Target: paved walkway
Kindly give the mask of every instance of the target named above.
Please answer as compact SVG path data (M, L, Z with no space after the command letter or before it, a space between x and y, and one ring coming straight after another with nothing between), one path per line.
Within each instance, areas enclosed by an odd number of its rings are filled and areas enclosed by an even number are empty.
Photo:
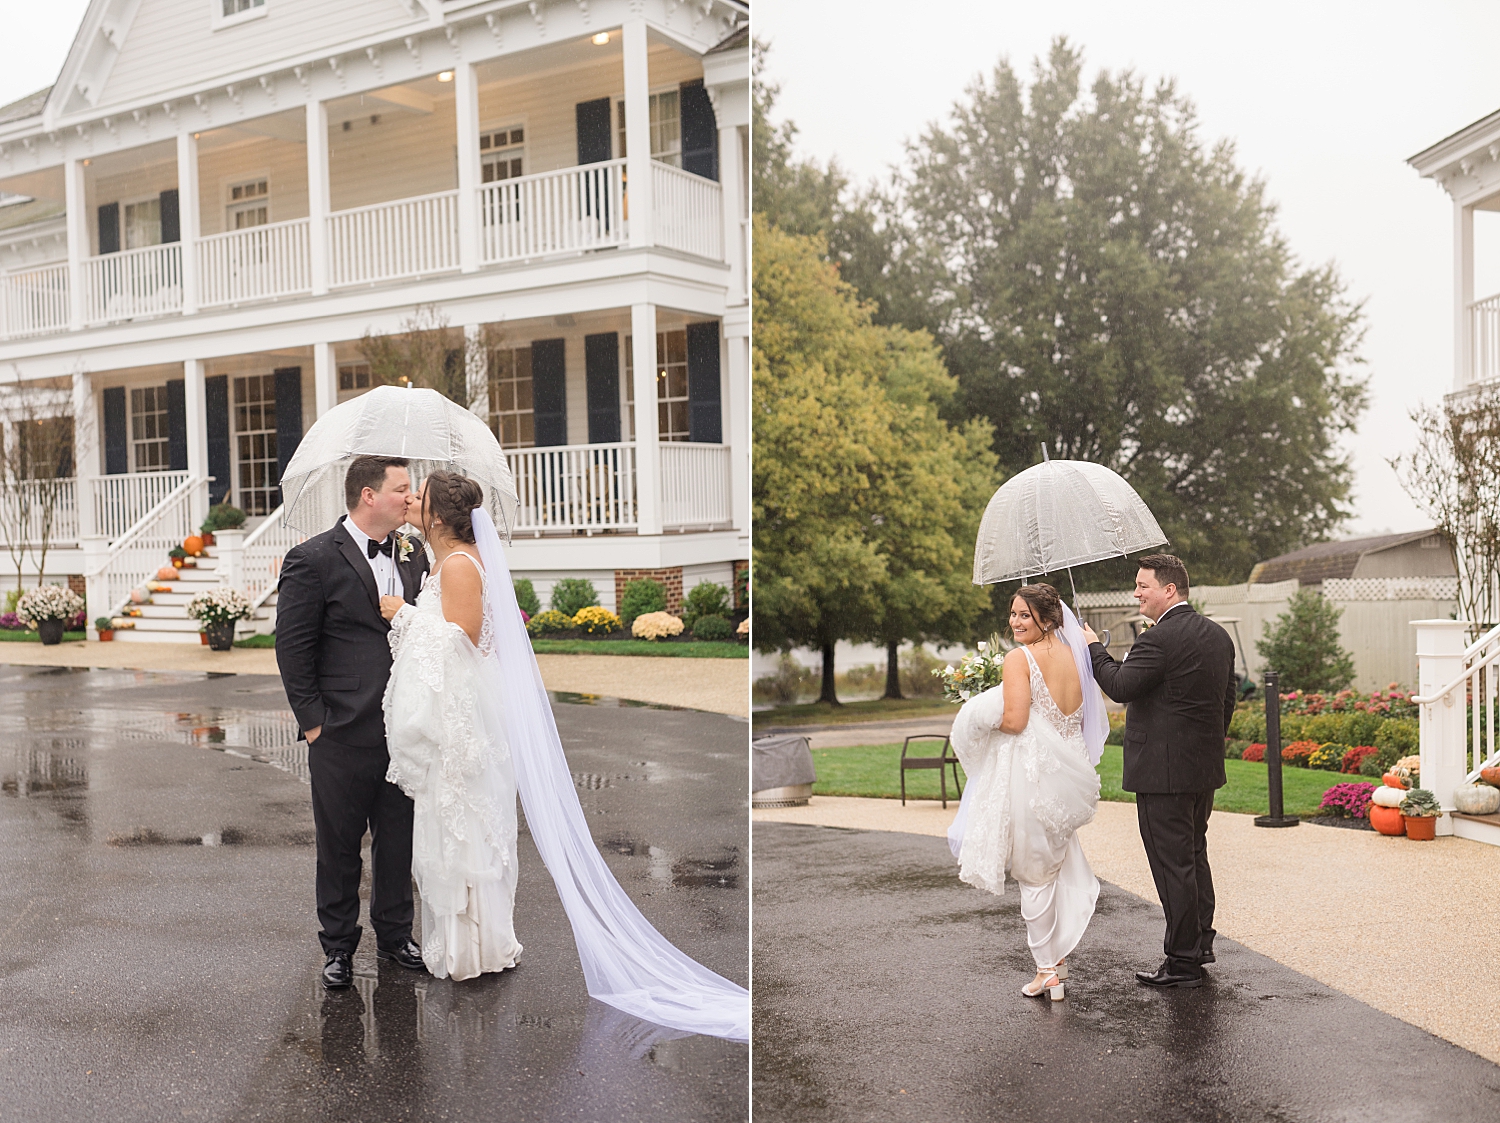
M1290 829L1255 829L1251 816L1218 812L1210 821L1209 843L1218 903L1218 932L1387 1013L1500 1064L1500 975L1492 959L1500 918L1494 886L1500 883L1500 848L1448 836L1428 843L1306 824ZM752 812L755 823L778 822L944 836L957 807L943 811L936 801L910 801L904 809L897 800L815 797L808 807ZM1080 838L1097 876L1153 903L1158 902L1138 833L1134 805L1104 802ZM1141 949L1142 966L1160 948L1158 941Z
M770 734L799 734L807 736L812 749L901 743L906 736L922 734L949 735L957 710L923 717L890 721L881 721L796 727L792 726L759 728L756 736Z
M749 661L741 659L701 659L662 657L540 654L537 658L548 690L612 697L745 717L749 714ZM133 669L152 671L189 671L246 674L278 674L274 650L237 648L227 652L213 652L205 646L169 643L109 643L74 641L52 646L14 641L0 646L0 664Z

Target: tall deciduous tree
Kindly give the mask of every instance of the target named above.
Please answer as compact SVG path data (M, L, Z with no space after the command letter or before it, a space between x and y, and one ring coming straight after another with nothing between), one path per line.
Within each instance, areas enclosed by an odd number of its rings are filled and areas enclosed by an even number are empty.
M846 273L888 318L932 331L960 385L959 411L993 421L1000 464L1010 473L1034 464L1042 441L1058 456L1101 462L1121 472L1144 497L1197 580L1244 580L1254 562L1323 537L1346 517L1351 467L1337 444L1365 406L1365 382L1356 373L1363 318L1348 300L1333 266L1302 268L1277 230L1264 186L1238 169L1232 144L1204 145L1190 103L1167 81L1150 88L1133 73L1101 73L1085 92L1080 52L1059 39L1027 88L1006 62L909 148L909 160L873 229L890 246L886 263Z

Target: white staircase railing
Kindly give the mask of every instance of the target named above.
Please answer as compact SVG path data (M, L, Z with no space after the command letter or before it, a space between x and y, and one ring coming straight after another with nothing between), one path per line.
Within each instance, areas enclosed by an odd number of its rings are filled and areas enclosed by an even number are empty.
M620 245L624 235L624 159L620 159L491 183L481 188L479 195L482 262L489 264Z
M149 579L168 561L170 551L196 530L192 517L197 492L207 490L208 478L188 476L113 542L104 561L85 575L88 586L88 608L90 619L102 614L112 614L126 602L132 589Z
M729 526L733 519L730 471L730 448L726 445L686 442L661 442L662 523L665 528Z
M1467 773L1464 783L1472 783L1478 778L1480 770L1500 763L1500 749L1497 745L1497 726L1500 722L1500 625L1484 634L1462 653L1462 671L1441 687L1412 698L1413 702L1423 706L1423 727L1432 724L1428 709L1440 705L1445 708L1467 705L1467 712L1462 723L1466 730L1462 767Z
M309 220L304 218L205 237L198 244L200 306L209 307L311 292Z
M329 259L329 284L335 287L444 272L459 269L458 225L457 220L458 191L450 191L336 212L328 217Z
M93 491L94 533L112 541L123 535L189 477L187 471L166 471L118 474L93 477L90 482Z
M514 533L581 530L627 529L637 526L635 451L633 443L616 443L512 449L505 452L514 475L519 498L519 505Z
M653 160L654 240L659 245L719 261L724 261L722 199L722 188L714 181Z
M285 505L278 507L254 530L245 537L242 547L242 559L238 580L241 590L250 601L252 612L261 607L277 587L282 563L286 553L293 547L304 541L306 536L293 528L281 526Z

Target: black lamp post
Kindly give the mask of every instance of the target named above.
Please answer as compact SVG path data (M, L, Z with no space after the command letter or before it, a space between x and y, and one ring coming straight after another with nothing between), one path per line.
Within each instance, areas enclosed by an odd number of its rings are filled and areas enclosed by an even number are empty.
M1266 670L1264 678L1266 729L1265 762L1267 769L1269 804L1269 814L1255 817L1254 824L1260 827L1293 827L1301 823L1298 817L1284 815L1282 775L1281 739L1279 726L1280 706L1278 675L1274 670Z

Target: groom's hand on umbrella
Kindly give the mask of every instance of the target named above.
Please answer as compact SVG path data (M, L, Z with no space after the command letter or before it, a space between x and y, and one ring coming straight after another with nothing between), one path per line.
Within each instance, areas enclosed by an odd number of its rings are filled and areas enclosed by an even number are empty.
M1086 641L1090 644L1100 642L1099 637L1089 625L1085 623L1081 626Z
M380 600L380 611L385 620L391 621L401 608L405 606L407 602L401 597L390 595L383 595Z

